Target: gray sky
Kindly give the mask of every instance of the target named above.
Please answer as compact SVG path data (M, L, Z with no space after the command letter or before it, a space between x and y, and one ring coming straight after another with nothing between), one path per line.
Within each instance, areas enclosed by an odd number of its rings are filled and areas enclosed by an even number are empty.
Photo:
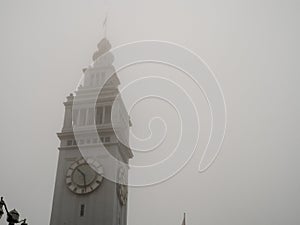
M279 225L283 224L296 225L300 223L299 138L299 67L299 19L300 2L296 1L247 1L241 0L217 1L170 1L95 1L72 0L61 1L27 0L1 0L0 5L0 50L1 82L0 99L2 104L0 120L1 146L0 171L1 184L0 193L5 197L10 208L16 207L22 215L26 216L32 225L49 223L59 144L56 134L61 129L64 109L62 103L67 95L74 90L81 76L81 69L90 64L92 54L103 35L102 24L108 4L109 6L108 36L113 46L144 39L156 39L179 43L194 51L206 61L215 73L224 91L228 113L228 127L222 151L214 165L205 173L199 174L197 170L202 150L197 151L189 164L176 176L164 183L144 188L132 188L130 192L128 225L180 224L185 210L188 225L210 224ZM0 225L5 224L2 218Z

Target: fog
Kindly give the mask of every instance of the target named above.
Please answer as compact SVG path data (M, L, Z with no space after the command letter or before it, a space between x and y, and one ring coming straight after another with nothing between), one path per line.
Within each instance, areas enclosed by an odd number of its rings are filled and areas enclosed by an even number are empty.
M68 95L75 90L82 75L82 70L92 62L92 55L104 34L102 24L108 11L107 36L113 47L135 41L154 39L177 43L195 52L210 66L222 88L227 106L227 130L220 154L211 167L203 173L198 173L198 166L208 138L209 124L209 115L204 96L200 94L197 104L200 109L202 129L199 145L189 163L178 173L167 181L145 187L132 187L129 191L128 225L181 224L183 213L187 213L187 225L207 224L212 225L226 224L235 225L279 225L283 224L296 225L300 224L299 137L299 73L300 3L296 1L256 1L233 0L225 1L177 1L165 0L87 1L1 0L0 5L0 24L2 29L0 39L1 88L0 93L1 109L0 120L1 146L0 169L0 195L4 196L9 208L16 208L32 225L49 224L57 163L59 141L56 135L62 128L64 112L63 103ZM172 70L146 65L120 71L121 88L132 79L142 74L161 71L165 74L176 73ZM142 130L143 112L155 107L156 102L146 103L132 113L133 129ZM2 217L0 224L7 224Z

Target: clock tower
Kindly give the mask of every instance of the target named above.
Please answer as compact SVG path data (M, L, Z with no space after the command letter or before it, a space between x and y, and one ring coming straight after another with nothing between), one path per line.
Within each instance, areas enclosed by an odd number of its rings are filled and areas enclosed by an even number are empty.
M70 94L64 103L65 109L64 121L62 131L57 134L60 141L58 165L57 170L50 225L127 225L127 198L128 162L133 155L128 145L128 139L130 120L118 90L119 80L112 65L114 57L109 51L111 46L108 40L104 37L98 45L98 49L93 56L93 64L87 68L83 70L84 76L83 81L74 94ZM115 127L112 125L115 120L117 124L122 124L117 136ZM102 58L99 62L98 58ZM112 158L116 160L108 160Z

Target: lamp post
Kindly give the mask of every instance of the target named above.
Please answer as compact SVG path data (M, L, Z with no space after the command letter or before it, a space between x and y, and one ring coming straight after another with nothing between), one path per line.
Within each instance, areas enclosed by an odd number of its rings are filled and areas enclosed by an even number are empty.
M0 204L0 219L1 219L4 213L3 207L4 208L7 215L7 219L6 220L8 223L8 225L14 225L20 223L22 225L29 225L26 223L26 219L20 220L19 219L20 216L16 209L14 209L10 211L8 211L7 206L3 199L3 197L1 197Z
M3 207L5 204L2 197L1 196L0 205L0 219L1 219L4 213L3 208Z

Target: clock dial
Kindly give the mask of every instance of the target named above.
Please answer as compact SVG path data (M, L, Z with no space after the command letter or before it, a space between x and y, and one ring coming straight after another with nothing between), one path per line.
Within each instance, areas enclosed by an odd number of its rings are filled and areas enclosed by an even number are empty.
M66 183L69 189L73 192L77 194L86 194L91 192L98 188L102 182L103 177L102 176L103 172L103 168L102 167L97 161L90 159L89 158L86 162L84 159L80 159L72 164L68 170L67 173L66 179Z

